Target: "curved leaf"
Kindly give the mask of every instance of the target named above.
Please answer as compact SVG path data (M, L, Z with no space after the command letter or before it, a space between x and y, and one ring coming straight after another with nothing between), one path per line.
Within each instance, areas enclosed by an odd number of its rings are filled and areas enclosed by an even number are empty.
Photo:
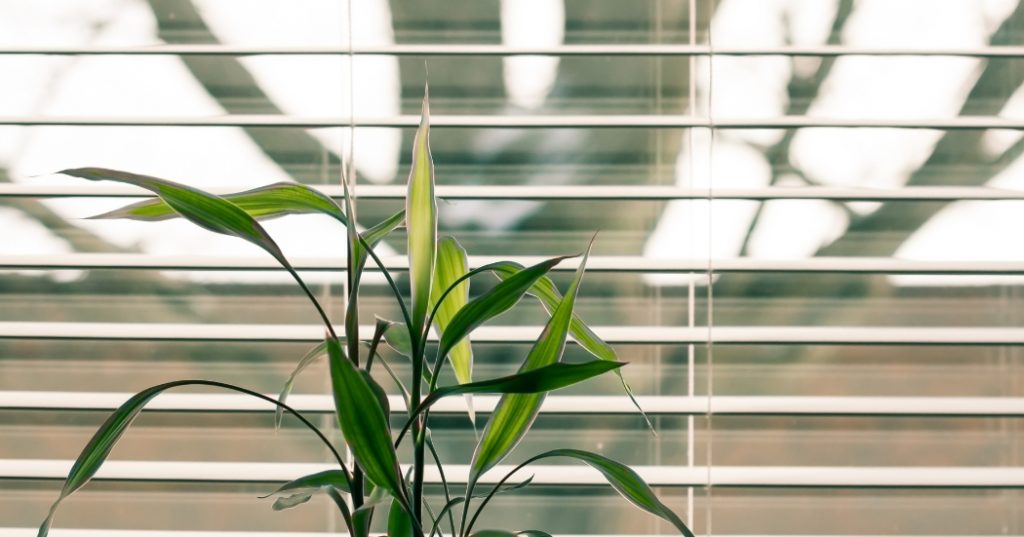
M457 312L446 329L441 335L438 350L438 359L435 365L435 378L437 377L436 368L442 358L458 343L472 331L494 317L512 308L535 282L563 260L574 256L561 256L549 259L518 272L468 303Z
M272 496L288 492L303 491L308 492L324 488L334 488L346 493L350 491L347 476L340 470L327 470L298 478L286 483L270 493L259 498L268 498Z
M578 315L574 313L570 325L569 331L574 340L582 347L596 357L603 360L614 361L618 360L615 350L588 327ZM549 314L555 311L562 297L550 277L544 276L537 281L528 293L538 299ZM509 261L505 261L492 264L494 274L502 281L525 268L520 264ZM651 431L656 434L653 424L640 405L620 370L616 372L624 391L643 418Z
M346 472L342 458L322 433L306 419L289 407L262 394L228 384L213 381L197 380L180 380L153 386L137 393L116 409L98 429L82 451L69 472L58 498L52 505L38 532L38 537L46 537L60 503L66 498L89 482L105 461L116 444L145 407L154 397L167 390L177 387L191 385L209 386L227 389L247 394L285 408L300 418L304 425L311 429L332 452L342 468L342 472Z
M406 225L408 237L408 252L410 276L410 292L412 299L411 323L415 334L422 334L429 303L430 292L435 264L437 233L437 208L435 195L434 170L429 144L429 108L426 88L422 104L421 122L414 139L411 168L408 183L408 192L406 200Z
M293 214L324 213L344 223L348 221L339 206L329 197L314 188L299 183L281 182L236 193L224 195L223 198L233 203L254 218L262 220ZM180 216L170 205L160 198L146 200L128 205L119 209L91 217L95 219L109 219L122 218L143 221L160 221L175 218Z
M207 193L195 188L159 178L110 169L91 167L64 170L58 173L91 180L110 180L138 186L151 191L157 195L180 215L207 230L240 238L257 245L272 255L283 264L290 266L277 245L256 220L239 207L220 197Z
M326 354L326 341L320 343L308 351L300 360L286 381L277 399L282 403L285 403L291 392L298 375L310 365L321 357ZM277 407L275 411L274 424L275 431L280 428L283 417L283 408Z
M588 327L575 312L570 325L570 334L581 346L593 355L603 360L618 361L616 351ZM562 295L549 277L545 276L539 279L527 292L538 299L550 315L555 310L562 299ZM492 270L499 280L504 280L526 268L517 262L504 261L491 264Z
M335 339L328 339L327 344L336 414L343 434L356 460L371 481L408 506L401 481L397 456L391 441L388 417L378 398L381 389L372 387L370 382L354 364L344 356L339 342Z
M460 394L483 393L516 394L536 394L560 389L600 375L626 365L624 362L609 362L597 360L580 364L567 364L558 362L520 373L508 376L465 384L437 388L420 404L410 416L404 428L397 438L396 442L401 440L414 419L420 414L443 397Z
M541 454L530 459L520 467L541 459L553 457L569 457L585 463L599 471L616 491L632 504L671 523L683 535L687 537L695 537L689 529L675 513L659 500L653 491L635 471L623 464L598 454L582 450L570 449L556 449Z
M276 495L290 493L286 496L276 499L272 507L276 511L288 509L306 503L317 493L326 493L332 490L348 493L350 489L347 477L341 470L327 470L302 477L286 483L274 491L259 498L266 498Z
M334 336L334 330L326 313L308 287L288 261L276 243L255 219L232 202L195 188L164 179L117 170L93 167L62 170L58 173L91 180L110 180L137 186L155 193L181 216L201 227L210 231L240 238L258 246L273 256L291 275L300 286L317 310L327 329Z
M507 394L502 397L490 417L473 454L469 479L469 490L471 491L478 477L505 458L523 438L535 420L546 394L542 392L535 394ZM519 371L523 373L556 363L560 360L564 350L577 292L584 273L590 247L588 247L568 291L555 310L538 339L529 353ZM511 282L530 269L526 269L503 281L500 285Z

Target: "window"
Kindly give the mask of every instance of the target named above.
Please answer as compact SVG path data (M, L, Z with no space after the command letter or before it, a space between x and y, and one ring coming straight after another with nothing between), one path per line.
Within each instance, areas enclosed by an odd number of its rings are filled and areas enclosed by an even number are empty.
M377 222L398 208L423 86L429 77L443 231L457 235L478 265L496 256L526 259L581 250L595 229L601 231L578 310L631 363L625 374L660 434L652 436L614 380L596 381L550 398L531 436L517 449L519 459L567 440L633 464L701 535L992 535L1024 532L1020 490L1024 485L1024 372L1021 287L1024 253L1014 232L1020 227L1024 8L1009 0L654 0L643 2L504 0L319 0L226 2L211 0L7 0L0 8L0 327L0 536L33 535L71 461L106 414L133 391L176 377L211 377L274 393L319 333L314 312L257 249L174 221L152 224L81 219L139 197L139 191L52 175L54 171L84 164L131 169L226 193L286 179L313 184L336 196L342 162L358 171L361 220ZM172 535L297 535L341 530L326 502L279 514L254 497L325 462L326 454L293 422L274 435L270 412L230 395L181 392L158 399L118 447L104 475L65 505L57 525L73 535ZM574 465L538 469L535 488L502 498L489 523L548 529L559 535L668 535L672 528L637 512ZM341 318L343 233L327 220L298 216L267 225ZM477 336L477 371L482 375L516 368L544 312L526 304ZM472 450L473 430L455 402L432 426L455 434L439 447L444 460L463 462ZM301 376L294 402L330 425L323 368ZM396 316L381 287L366 289L363 318ZM400 235L380 250L392 264L406 243Z

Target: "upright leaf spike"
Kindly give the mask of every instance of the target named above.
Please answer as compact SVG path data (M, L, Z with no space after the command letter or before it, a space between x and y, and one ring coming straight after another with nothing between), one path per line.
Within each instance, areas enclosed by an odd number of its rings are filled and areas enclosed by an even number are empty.
M532 394L508 394L503 396L489 419L474 452L470 471L468 495L472 494L472 489L479 476L503 460L519 443L531 427L545 398L545 393ZM578 290L594 240L592 239L580 263L570 287L554 312L519 370L523 373L559 362L563 354Z
M447 236L440 240L438 247L430 304L431 311L437 311L432 320L438 334L443 334L458 311L469 302L470 282L468 278L464 278L468 273L468 257L465 250L454 237ZM468 334L464 339L455 344L447 353L458 383L463 384L472 382L473 354ZM465 396L469 418L476 433L472 394ZM443 293L444 300L438 303Z
M412 299L412 332L422 338L426 327L423 326L430 303L430 293L435 265L437 242L437 208L435 194L434 168L429 145L429 114L428 89L425 85L421 122L413 141L412 162L408 184L408 193L406 201L406 212L408 240L408 252L410 271L410 291Z

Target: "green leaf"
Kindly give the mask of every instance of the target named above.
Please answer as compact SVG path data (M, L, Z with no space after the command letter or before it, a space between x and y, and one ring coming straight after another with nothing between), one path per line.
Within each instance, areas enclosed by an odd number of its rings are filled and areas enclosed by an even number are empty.
M100 168L80 168L64 170L59 173L91 180L111 180L141 187L154 192L179 214L199 226L210 231L240 238L257 245L272 255L284 265L290 267L276 243L256 221L241 208L222 198L191 187L163 179L116 170Z
M443 333L455 315L469 301L470 282L466 276L469 271L466 251L454 237L445 237L439 243L430 303L431 312L437 311L432 320L439 335ZM458 383L464 384L472 381L473 357L471 346L468 335L447 353ZM471 395L466 395L467 413L475 432L476 418Z
M357 226L357 219L351 193L349 189L348 176L342 178L344 193L345 210L349 218L346 226L347 238L347 246L346 250L348 270L347 274L348 282L344 328L348 357L357 367L360 363L359 350L359 338L358 297L360 289L360 281L363 265L358 262L361 246ZM355 494L362 496L362 490L357 490Z
M436 400L449 395L472 393L529 394L553 391L587 380L626 365L625 362L590 361L578 364L555 363L513 375L466 384L437 388L426 401Z
M442 359L458 343L472 331L494 317L512 308L535 282L563 260L571 256L561 256L549 259L518 272L471 301L459 310L450 322L446 330L441 334L438 351L438 359L435 364L435 379L437 375L436 369Z
M286 381L277 399L282 403L285 403L293 388L298 375L310 365L321 357L326 354L326 341L320 343L308 351L300 360ZM275 408L274 429L279 430L283 417L283 408L279 406Z
M91 167L64 170L58 173L91 180L110 180L137 186L155 193L180 215L199 226L210 231L240 238L258 246L273 256L295 279L317 310L329 332L334 335L333 328L326 313L308 287L288 261L276 243L255 219L232 202L192 187L159 178L111 169Z
M626 365L622 362L609 362L597 360L580 364L567 364L558 362L520 373L508 376L465 384L437 388L420 404L410 416L405 427L398 437L399 441L416 417L443 397L460 394L483 393L516 394L535 394L557 390L581 382Z
M581 346L593 355L603 360L616 361L618 360L615 350L588 327L578 315L574 314L570 326L570 334ZM560 292L548 276L539 279L527 292L538 299L550 315L557 308L562 299ZM500 280L504 280L525 268L521 264L509 261L505 261L492 264L492 270Z
M286 510L308 502L314 494L314 492L308 491L293 494L276 499L271 508L276 511Z
M267 498L275 495L290 493L289 495L276 499L272 507L276 511L292 508L307 502L316 494L323 493L330 495L335 492L350 493L348 481L344 473L339 470L327 470L299 478L283 485L274 491L259 498ZM364 507L372 503L373 497L371 501L366 503ZM380 504L380 499L375 502Z
M401 480L397 456L391 441L388 417L378 398L379 391L371 385L371 381L344 356L339 342L335 339L328 339L327 344L334 398L337 416L342 432L355 458L370 480L407 506L407 502Z
M535 420L546 394L542 392L537 394L504 394L490 417L473 454L469 480L469 491L473 488L478 477L505 458L523 438ZM555 310L518 372L523 373L559 362L564 351L570 322L572 318L576 295L583 275L590 248L588 247L568 291ZM511 282L530 269L526 269L502 282L498 286Z
M392 321L392 323L385 332L384 337L385 342L395 351L404 356L411 358L413 351L408 329L404 323Z
M324 213L344 223L348 221L341 209L333 200L316 189L297 183L281 182L227 195L221 197L233 203L254 218L262 220L293 214ZM122 218L143 221L159 221L175 218L180 215L167 203L157 198L135 203L113 211L94 216L93 219L109 219Z
M354 511L352 515L354 533L353 537L369 537L370 533L370 526L374 512L375 507L368 507L364 505Z
M530 459L520 467L544 458L557 457L568 457L581 461L598 470L608 481L611 486L628 501L634 505L669 522L686 537L694 537L693 534L676 514L659 500L652 490L639 475L627 466L611 459L588 451L572 449L556 449L541 454Z
M574 313L569 330L570 334L579 345L596 357L603 360L614 361L618 360L615 350L588 327L579 316ZM550 277L545 276L537 281L527 293L538 298L549 315L555 310L562 298ZM523 266L515 262L505 261L492 264L492 270L499 279L504 280L522 270ZM624 391L630 399L634 406L640 413L651 431L656 433L651 421L637 401L630 387L620 371L615 372L619 379Z
M52 505L38 532L38 537L46 537L60 503L66 498L87 484L103 464L116 444L141 412L146 404L162 392L177 387L191 385L211 386L235 391L256 397L279 406L285 405L263 394L228 384L213 381L197 380L178 380L150 387L137 393L116 409L98 429L77 458L68 474L58 498ZM342 459L327 439L307 420L296 413L305 425L318 435L321 441L332 451L342 468L342 472L346 471Z
M394 230L402 225L405 219L405 211L401 210L374 226L362 232L360 235L367 244L371 247L375 246ZM358 247L356 248L357 256L357 263L361 270L367 260L367 253L362 244L357 241Z
M411 519L408 514L397 501L393 501L390 508L388 516L388 537L412 537L413 533L413 524Z
M289 492L301 491L306 492L314 492L319 489L332 488L348 493L350 491L347 479L343 471L335 469L319 472L298 478L286 483L270 493L259 497L264 498Z
M410 269L410 292L412 299L412 327L415 334L422 334L428 308L435 261L437 234L437 208L435 194L434 168L429 145L429 109L427 92L425 88L422 110L421 122L413 142L412 162L408 185L408 192L406 200L406 223L408 238L408 254Z
M432 311L437 305L437 312L433 319L439 334L443 334L459 310L468 303L470 287L468 278L459 283L444 298L443 302L436 304L441 294L460 278L468 273L467 253L454 237L445 237L439 242L430 305ZM457 381L462 384L471 382L473 361L471 346L468 337L454 345L448 353Z

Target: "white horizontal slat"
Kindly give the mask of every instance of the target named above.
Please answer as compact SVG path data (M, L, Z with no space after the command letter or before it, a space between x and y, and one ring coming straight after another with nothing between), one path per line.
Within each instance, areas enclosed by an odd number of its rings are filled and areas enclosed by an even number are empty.
M660 259L634 256L591 256L587 264L588 272L661 273L707 273L709 265L714 273L810 273L1000 275L1024 274L1024 262L984 261L921 261L876 257L824 257L792 260L730 259ZM126 253L74 253L47 255L0 255L0 270L122 269L219 271L224 270L282 270L280 265L269 256L161 255ZM301 271L344 271L346 262L342 257L298 257L291 260L293 266ZM505 260L528 266L545 260L540 256L469 256L469 268L478 268L490 263ZM387 270L408 270L408 261L406 256L384 256L380 258ZM555 267L554 271L576 271L579 259L566 259ZM367 270L377 270L372 263Z
M1024 488L1024 467L875 467L793 466L757 467L715 466L711 468L696 466L632 466L649 485L657 487L721 486L732 487L800 487L871 488L916 487L959 488ZM96 480L188 481L244 483L279 482L332 468L330 464L312 463L142 461L113 461L106 462L96 475ZM567 458L564 464L536 464L521 470L513 480L533 476L533 485L606 485L607 481L600 473L587 466L573 464ZM65 478L73 462L69 460L30 459L0 459L0 479L26 479L49 480ZM469 473L469 465L445 465L445 475L450 483L465 483ZM479 479L483 484L494 484L515 467L501 464ZM426 468L425 479L428 483L440 483L436 468Z
M116 46L94 45L70 46L9 46L0 48L0 55L223 55L239 56L262 55L318 55L457 56L670 56L718 55L733 56L950 56L991 58L1024 56L1024 46L983 46L967 48L937 48L855 47L839 45L766 47L761 48L651 43L647 44L568 44L546 47L518 47L490 44L402 44L346 47L338 46L256 46L189 44L155 44L147 46Z
M639 201L702 200L819 200L846 201L909 201L1024 200L1024 191L983 187L910 186L898 189L879 189L812 186L798 187L773 187L742 189L707 189L664 186L608 185L542 186L474 185L438 185L436 191L439 198L453 200L510 200ZM61 197L152 197L151 193L140 188L119 184L63 185L0 183L0 196L44 198ZM358 185L358 197L362 199L404 200L407 192L404 185ZM342 187L338 185L309 185L330 196L342 200ZM240 190L240 188L204 187L204 189L215 194L229 194Z
M1024 397L914 397L800 396L715 396L711 398L696 396L638 396L638 403L649 415L789 415L812 416L910 416L933 417L1024 417ZM32 391L0 391L0 410L111 411L131 397L129 393ZM271 404L252 397L227 393L163 393L147 405L145 410L189 412L271 412L274 408ZM547 414L633 415L638 412L626 396L572 396L550 395L543 404L541 412ZM311 414L335 412L333 400L329 395L297 394L289 397L288 403L298 411ZM458 397L448 397L432 406L433 413L461 414L466 412L465 399ZM491 413L499 399L495 396L476 395L473 401L475 412ZM390 405L393 413L405 413L405 405L400 397L390 396Z
M832 327L770 326L743 327L717 326L710 331L705 327L639 326L592 326L593 331L610 344L698 344L712 342L716 344L751 344L898 345L1024 346L1024 328L970 327ZM313 325L199 324L169 323L10 322L0 322L0 339L93 340L296 342L320 342L323 337L323 326ZM541 326L484 326L474 331L474 341L480 343L533 343L540 334ZM373 327L361 327L362 333L372 333Z
M963 116L951 118L891 119L875 118L852 119L791 116L769 118L733 118L712 120L704 117L673 115L461 115L431 116L431 127L472 128L507 128L522 129L545 128L705 128L734 129L849 128L886 128L952 130L971 129L999 129L1024 130L1024 120L989 116ZM0 116L0 125L25 126L118 126L251 127L313 128L348 127L409 128L419 126L420 116L364 117L264 115L251 114L201 117L169 116Z
M319 532L281 532L211 531L157 530L124 530L61 528L50 529L49 535L53 537L341 537L349 534L345 532L329 533ZM555 533L553 537L678 537L678 534L569 534ZM715 537L865 537L861 535L844 535L840 534L818 535L811 534L789 535L771 535L749 534L736 535L715 533ZM38 528L10 528L0 527L0 537L36 537ZM935 535L914 534L910 535L886 534L890 537L968 537L953 534ZM973 534L969 537L1006 537L1005 535L991 535Z

